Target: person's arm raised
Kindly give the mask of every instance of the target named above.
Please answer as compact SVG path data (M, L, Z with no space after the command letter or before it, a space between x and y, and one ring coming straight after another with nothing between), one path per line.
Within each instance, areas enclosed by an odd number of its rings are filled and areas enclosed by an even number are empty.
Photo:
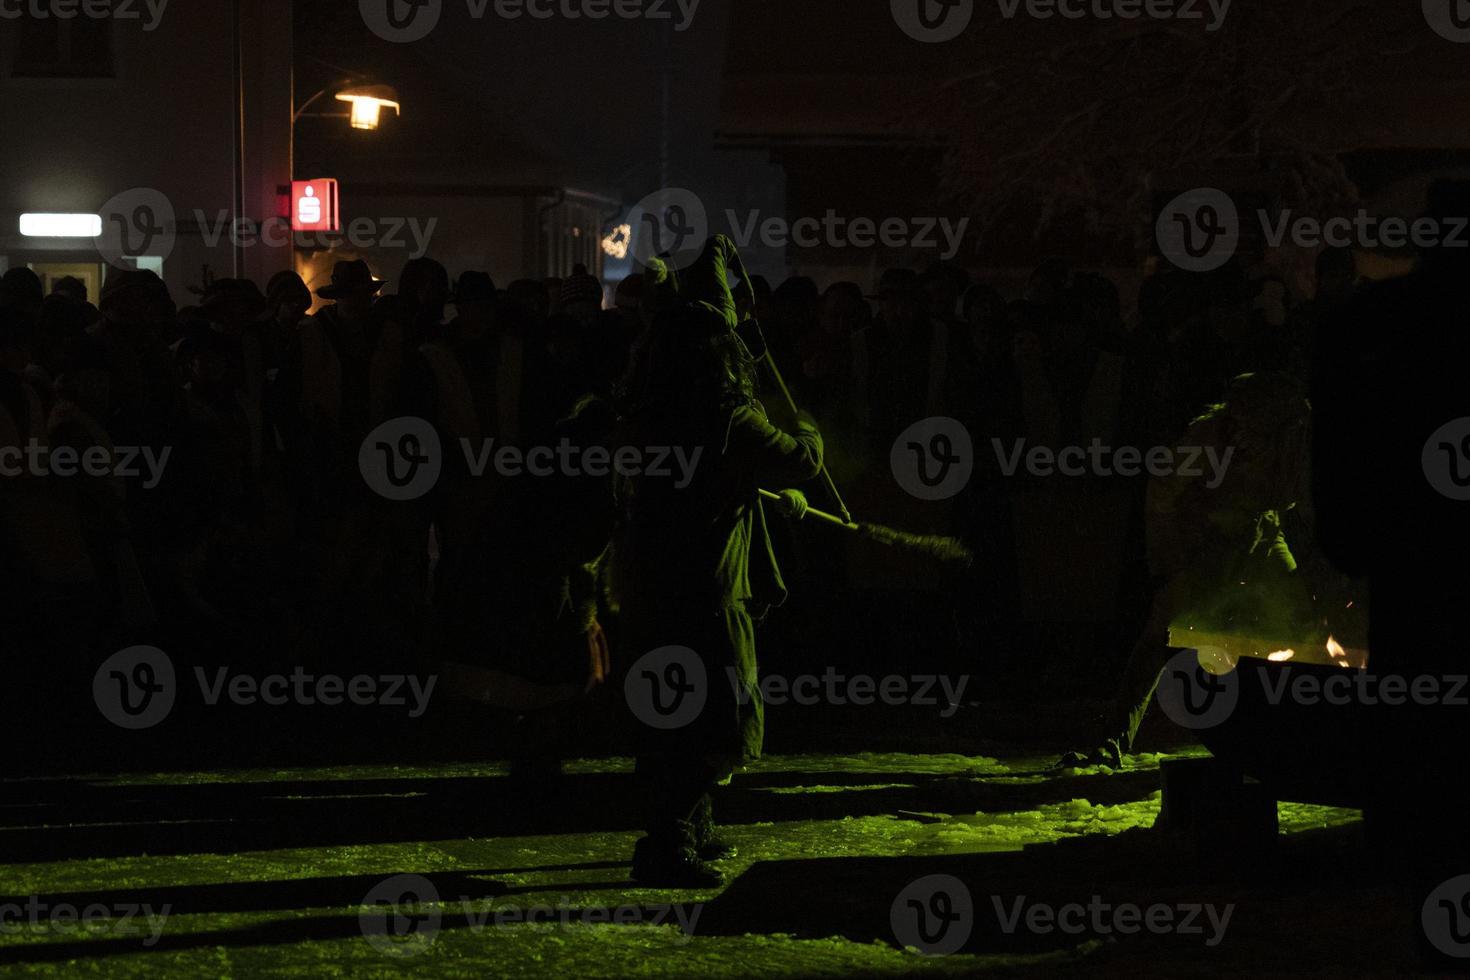
M804 412L798 413L795 434L788 434L773 426L761 409L754 406L737 410L732 420L727 453L750 466L758 482L764 485L791 486L816 478L822 470L824 447L820 432L811 416Z

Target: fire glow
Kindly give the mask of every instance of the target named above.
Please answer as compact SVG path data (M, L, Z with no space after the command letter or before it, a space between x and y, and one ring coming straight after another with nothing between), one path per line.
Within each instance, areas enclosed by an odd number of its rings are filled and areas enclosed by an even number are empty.
M1347 651L1334 637L1329 636L1325 648L1335 664L1347 668L1362 667L1367 664L1354 664Z
M1169 645L1176 648L1219 649L1233 665L1246 657L1269 662L1338 667L1344 669L1366 669L1369 657L1369 650L1346 646L1331 634L1324 643L1319 640L1296 642L1284 637L1260 637L1222 632L1215 632L1177 624L1170 627Z

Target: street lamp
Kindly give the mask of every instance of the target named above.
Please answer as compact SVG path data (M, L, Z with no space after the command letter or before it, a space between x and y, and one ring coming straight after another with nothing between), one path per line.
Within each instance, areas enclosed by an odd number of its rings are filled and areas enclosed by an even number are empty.
M314 113L308 115L317 118L347 118L352 128L358 130L371 131L379 128L381 111L385 107L391 108L396 114L401 114L401 104L397 91L391 86L379 84L365 84L343 88L335 93L335 100L349 103L352 109L347 113ZM335 87L339 82L318 91L303 103L294 113L293 123L308 116L306 110ZM348 78L342 82L350 82L355 79Z
M290 171L293 181L296 176L296 154L297 126L302 118L322 118L347 119L352 130L362 132L376 131L380 128L382 111L385 107L391 109L395 115L401 115L401 102L398 92L392 86L374 83L370 76L327 65L342 74L328 85L320 89L299 105L293 112L291 135ZM350 111L330 113L325 112L311 113L306 111L330 92L335 100L347 103ZM290 185L283 185L283 192L292 202L290 210L294 218L296 207ZM296 256L297 268L305 275L310 262L306 266L300 265L301 255ZM329 206L332 217L328 224L335 223L335 201ZM309 178L320 174L308 174Z
M397 114L401 114L401 106L397 92L392 87L385 85L369 85L345 89L335 95L336 100L350 103L351 109L349 117L351 128L359 130L376 130L379 125L381 109L390 108Z

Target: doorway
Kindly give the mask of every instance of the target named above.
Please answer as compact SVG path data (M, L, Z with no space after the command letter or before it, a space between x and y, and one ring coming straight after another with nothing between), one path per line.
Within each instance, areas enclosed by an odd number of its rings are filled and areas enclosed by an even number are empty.
M49 295L59 280L70 277L80 280L86 288L88 300L95 305L99 300L105 266L99 262L86 263L48 262L29 263L29 267L42 279L43 294Z

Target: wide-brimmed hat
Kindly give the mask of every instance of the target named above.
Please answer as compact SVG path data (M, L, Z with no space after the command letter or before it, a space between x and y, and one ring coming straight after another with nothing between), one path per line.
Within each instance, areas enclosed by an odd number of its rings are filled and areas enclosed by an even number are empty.
M334 299L357 293L376 293L385 285L385 281L374 277L368 264L363 260L357 260L337 262L332 273L330 284L317 290L317 295L325 299Z
M274 307L292 298L310 305L311 299L311 292L300 275L291 270L284 270L274 274L268 282L266 290L266 297L270 306Z
M456 282L450 298L452 303L489 302L495 299L497 291L491 276L485 272L470 270L462 273Z

